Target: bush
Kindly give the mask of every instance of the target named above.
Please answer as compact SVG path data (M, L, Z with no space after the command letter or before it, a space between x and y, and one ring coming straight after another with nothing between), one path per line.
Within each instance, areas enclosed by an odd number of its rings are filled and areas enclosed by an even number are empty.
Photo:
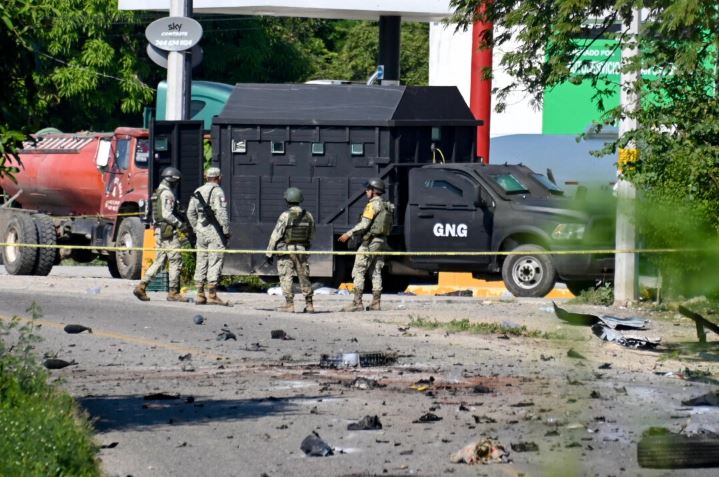
M39 340L33 333L35 321L25 324L15 317L8 323L0 321L0 436L0 476L100 476L97 459L97 449L92 440L90 423L81 413L72 397L48 383L48 376L33 354L33 344ZM41 315L39 307L33 304L28 310L36 320Z

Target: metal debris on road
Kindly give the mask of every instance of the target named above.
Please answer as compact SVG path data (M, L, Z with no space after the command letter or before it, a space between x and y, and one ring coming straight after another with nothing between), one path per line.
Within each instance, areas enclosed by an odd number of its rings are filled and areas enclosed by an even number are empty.
M313 430L311 434L305 437L301 444L300 448L306 455L316 457L324 457L333 455L333 449L325 442L321 438L318 433Z
M509 454L505 449L503 445L489 438L485 438L479 441L471 443L450 456L451 463L483 464L504 463L509 462Z
M365 390L385 387L386 385L380 383L376 380L362 377L356 377L349 385L350 387L358 389Z
M204 324L205 320L205 318L201 315L198 314L193 317L193 321L196 325L200 325Z
M426 423L439 421L443 419L443 418L434 414L430 412L423 415L415 421L411 421L414 423Z
M78 334L87 331L91 334L92 334L92 329L83 325L77 324L69 324L64 327L64 331L69 334Z
M510 445L511 449L516 452L539 452L539 447L536 443L527 441L529 442L525 442L511 443Z
M292 340L294 340L294 338L287 334L284 330L280 329L276 330L271 330L271 339Z
M245 346L245 350L248 351L253 351L258 352L265 351L268 347L258 342L256 342Z
M645 336L641 336L624 334L616 330L606 326L602 323L599 323L592 326L592 330L595 335L604 341L613 342L629 348L640 349L655 349L661 342L661 338L650 338Z
M690 399L682 401L682 405L687 406L719 406L719 391L713 391L697 397Z
M227 326L227 324L225 324L220 333L217 335L216 340L219 341L224 341L232 339L233 340L237 341L237 337Z
M68 366L75 365L79 364L75 360L69 361L70 362L61 359L53 358L48 358L43 363L46 368L51 370L62 369Z
M378 416L376 415L373 416L367 415L359 421L355 423L350 423L347 427L348 430L378 430L382 429L382 424Z
M622 318L609 315L595 316L597 315L570 312L559 307L553 302L555 313L558 318L571 324L581 326L592 326L600 323L609 328L614 329L646 329L650 320L637 317Z
M322 354L320 358L320 367L332 368L347 367L372 367L389 365L397 361L397 355L393 353L373 352L354 352L352 353L342 353L332 356L328 354Z

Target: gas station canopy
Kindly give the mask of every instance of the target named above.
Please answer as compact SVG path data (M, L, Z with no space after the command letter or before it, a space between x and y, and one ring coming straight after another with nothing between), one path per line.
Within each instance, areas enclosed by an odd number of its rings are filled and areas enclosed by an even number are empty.
M431 22L442 20L450 14L449 0L280 0L252 1L248 0L193 0L193 11L197 14L221 14L301 17L335 19L376 20L383 16L399 16L404 21ZM171 0L118 0L119 10L146 10L169 11Z

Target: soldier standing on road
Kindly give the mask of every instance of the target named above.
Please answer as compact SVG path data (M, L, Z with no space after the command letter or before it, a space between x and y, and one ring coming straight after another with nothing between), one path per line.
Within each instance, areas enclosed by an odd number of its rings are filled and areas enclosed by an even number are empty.
M287 211L283 212L279 217L268 244L267 251L304 251L309 249L315 230L315 223L311 213L301 208L299 204L303 201L303 195L301 190L295 187L290 187L285 192L284 197L289 207ZM302 292L305 297L305 304L304 312L313 313L313 292L309 276L308 254L280 254L277 260L277 267L280 278L281 287L286 301L285 305L278 307L276 311L294 312L293 273L297 274ZM271 264L274 258L273 254L267 253L267 263Z
M362 298L367 271L371 272L373 298L368 310L377 311L381 310L382 270L385 264L383 255L365 255L360 252L374 252L386 250L386 239L391 230L393 220L394 206L381 198L385 191L385 184L380 178L370 179L367 184L366 195L369 200L362 214L360 223L338 238L339 242L346 243L352 236L361 235L362 241L355 259L352 275L354 287L354 295L352 304L345 307L342 311L364 311Z
M188 206L188 219L197 237L196 245L197 253L194 280L197 286L197 292L196 305L207 304L227 305L227 303L219 298L216 293L216 289L221 273L224 256L224 252L210 252L206 250L224 250L230 235L229 223L224 192L221 188L221 173L219 168L211 167L205 172L206 183L194 191ZM206 283L208 287L208 297L204 296Z
M156 259L146 272L145 276L135 288L133 292L136 297L144 302L150 300L146 293L147 284L165 267L165 261L169 262L169 292L167 296L168 301L188 302L186 298L180 294L180 275L182 264L181 255L178 250L181 246L178 234L180 231L185 232L189 230L189 226L178 217L176 207L177 203L173 190L182 177L179 170L173 167L165 167L161 173L162 181L151 197L152 205L152 221L154 229L155 241L158 248Z

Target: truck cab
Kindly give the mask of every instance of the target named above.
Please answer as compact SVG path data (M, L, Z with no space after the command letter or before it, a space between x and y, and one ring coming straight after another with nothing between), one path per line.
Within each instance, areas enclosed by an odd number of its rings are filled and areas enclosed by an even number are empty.
M431 271L470 271L477 276L501 273L506 286L515 296L543 296L550 291L559 278L571 288L578 289L599 277L612 275L614 262L611 253L584 253L595 250L611 250L613 246L613 219L614 203L588 204L580 200L565 198L562 190L545 176L522 165L445 164L413 168L409 173L409 199L406 207L404 229L406 251L426 253L409 257L409 265L414 268ZM579 254L551 254L578 250Z

